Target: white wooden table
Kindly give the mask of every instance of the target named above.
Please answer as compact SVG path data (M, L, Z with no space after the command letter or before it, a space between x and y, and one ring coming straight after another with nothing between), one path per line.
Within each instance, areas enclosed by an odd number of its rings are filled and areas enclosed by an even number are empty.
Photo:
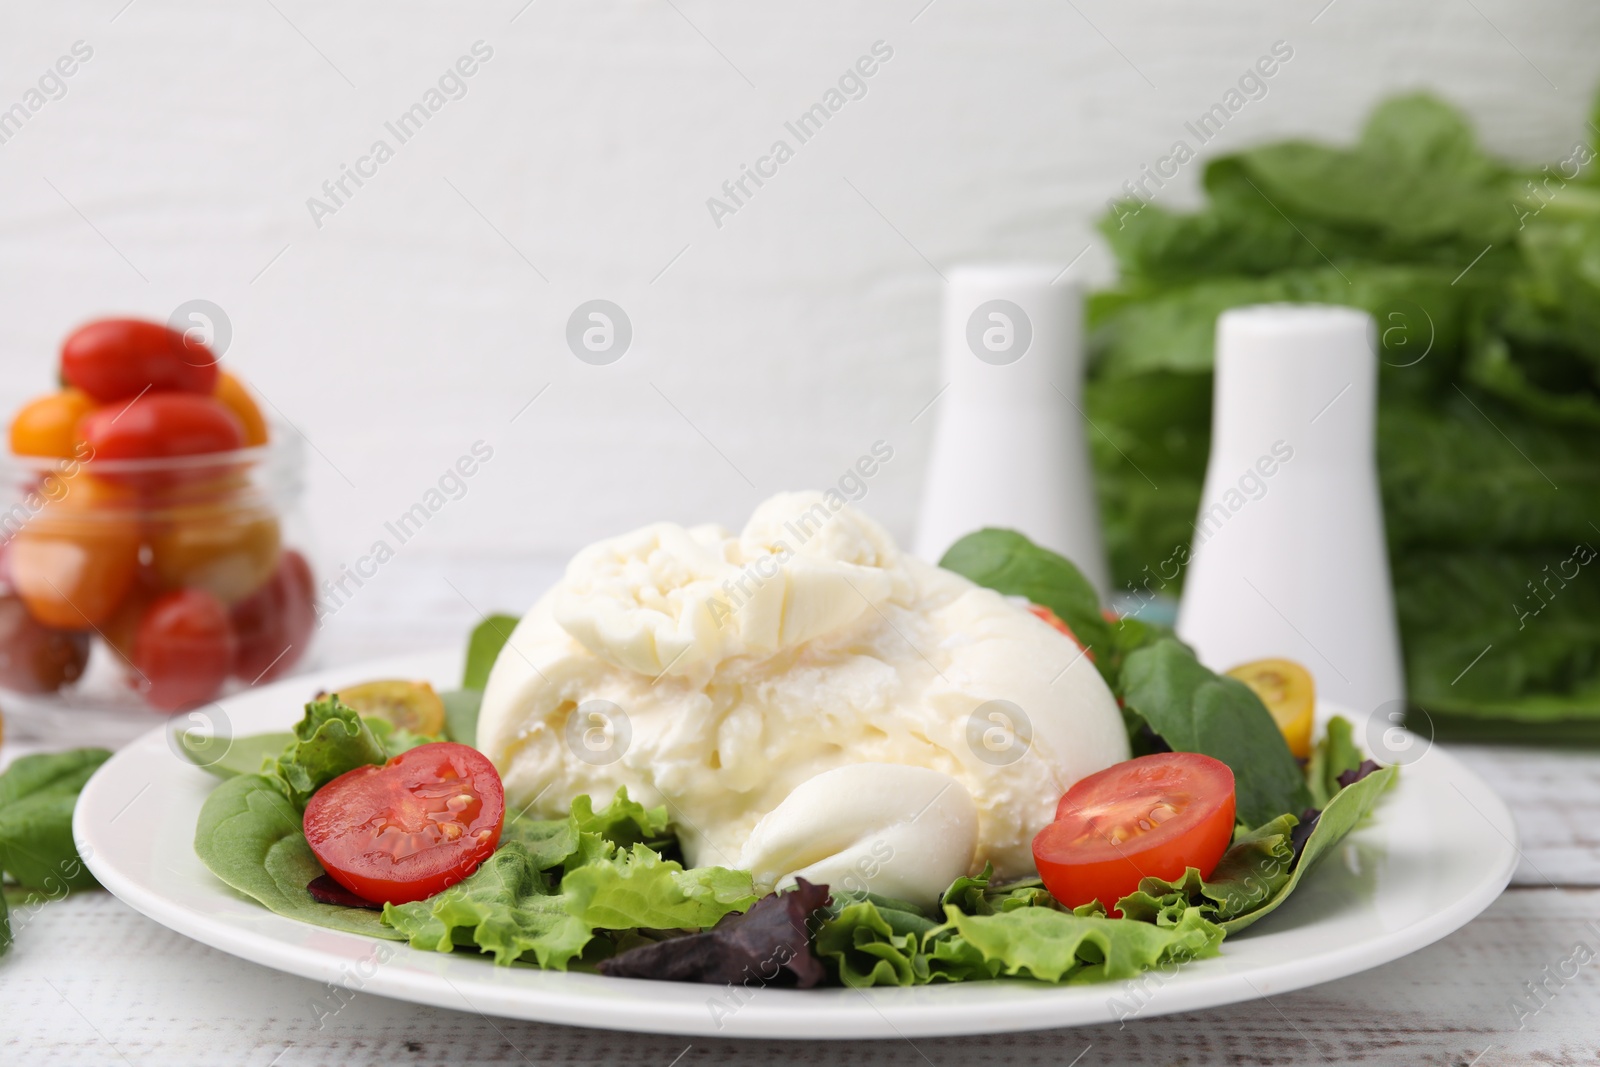
M973 1038L834 1043L742 1042L613 1033L505 1020L341 991L244 962L165 930L101 891L42 907L18 933L16 946L0 964L0 1064L19 1067L221 1064L270 1067L441 1064L635 1064L656 1067L785 1063L982 1064L996 1061L1082 1067L1109 1065L1312 1064L1563 1065L1600 1064L1600 753L1472 747L1455 750L1502 792L1518 818L1525 854L1511 887L1483 916L1439 943L1385 967L1311 989L1216 1010L1098 1027ZM332 663L441 646L459 639L479 611L524 609L554 573L549 564L400 559L325 628L321 661ZM1580 944L1596 955L1571 978L1552 977ZM1532 1000L1524 983L1546 986L1540 1000Z

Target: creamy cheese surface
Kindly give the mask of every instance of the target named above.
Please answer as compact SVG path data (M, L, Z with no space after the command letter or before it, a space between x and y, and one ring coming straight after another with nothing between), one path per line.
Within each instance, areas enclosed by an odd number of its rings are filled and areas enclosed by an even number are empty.
M492 670L482 706L477 743L503 774L508 810L539 818L562 814L584 792L602 802L624 784L639 801L668 805L691 865L759 866L758 879L769 886L801 872L856 870L869 888L927 900L944 889L948 871L973 871L992 861L1001 878L1032 873L1031 839L1052 817L1056 800L1077 779L1129 756L1121 715L1097 671L1072 641L1001 595L900 552L886 532L834 494L789 493L762 503L742 532L659 523L596 544L575 555L563 578L521 621ZM837 778L800 788L826 771L869 764ZM896 767L923 768L939 777L897 775ZM753 831L771 814L749 853Z

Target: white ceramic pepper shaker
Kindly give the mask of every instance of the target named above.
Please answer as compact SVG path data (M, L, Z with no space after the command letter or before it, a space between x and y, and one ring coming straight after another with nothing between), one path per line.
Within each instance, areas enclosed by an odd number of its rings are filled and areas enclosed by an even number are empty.
M1259 658L1285 657L1299 661L1314 674L1320 696L1365 714L1404 696L1404 684L1377 476L1375 440L1377 377L1376 328L1369 314L1333 306L1274 304L1229 310L1217 323L1212 445L1176 631L1216 671Z
M914 551L933 563L961 536L986 526L1012 528L1074 561L1104 598L1109 584L1082 410L1082 292L1071 284L1051 284L1060 271L1045 265L962 266L949 272L941 314L942 383L949 383L932 409L938 420L929 463Z

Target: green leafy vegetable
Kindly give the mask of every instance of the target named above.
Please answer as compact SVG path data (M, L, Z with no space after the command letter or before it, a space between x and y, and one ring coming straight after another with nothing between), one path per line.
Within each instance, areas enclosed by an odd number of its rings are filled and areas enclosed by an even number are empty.
M1051 610L1067 624L1082 645L1090 649L1108 649L1112 641L1108 625L1102 615L1098 596L1075 564L1060 555L1036 545L1019 532L1001 529L987 528L965 536L950 547L938 565L1003 594L1022 596Z
M55 893L95 886L96 882L79 857L72 836L72 815L79 793L92 774L111 756L106 749L86 748L59 753L24 756L14 761L0 777L0 869L24 887Z
M268 761L275 760L296 738L292 732L277 732L222 739L190 729L178 734L179 745L184 755L198 766L221 778L260 773ZM217 748L225 745L219 757Z
M483 696L483 691L472 689L442 691L439 695L445 709L445 727L447 740L476 747L477 724Z
M1172 638L1163 638L1128 655L1121 677L1121 690L1127 711L1138 716L1175 750L1202 753L1227 763L1235 775L1238 820L1252 827L1266 822L1280 814L1303 809L1310 799L1302 774L1272 716L1249 687L1233 678L1216 675L1200 664L1189 650Z
M513 615L495 614L486 617L472 630L468 643L462 685L463 689L482 691L486 686L491 668L520 620Z
M1130 978L1155 965L1215 955L1224 933L1196 910L1164 924L1060 911L1035 887L989 890L987 870L981 877L959 880L946 892L941 923L908 903L872 897L835 905L815 936L817 954L828 962L843 983L854 987L919 985L934 982L1026 977L1043 981L1076 983Z
M1193 867L1176 883L1154 878L1142 879L1139 890L1118 902L1118 909L1130 918L1159 923L1172 922L1196 913L1219 925L1228 935L1237 933L1278 908L1310 870L1371 811L1399 773L1393 766L1372 773L1339 791L1322 811L1296 859L1291 836L1298 820L1288 814L1236 840L1210 878L1203 881Z
M340 701L337 695L329 695L306 705L305 717L294 727L294 742L278 758L268 776L276 781L297 809L303 809L315 791L338 776L359 766L385 763L388 757L383 745L368 722Z
M596 814L587 796L576 799L568 819L508 825L498 851L466 880L425 901L384 907L384 920L416 947L443 951L474 945L505 965L527 955L547 969L565 969L589 944L596 930L705 928L753 903L757 897L749 873L714 867L686 871L641 842L643 838L659 836L666 828L664 811L643 808L621 790L611 804Z
M234 776L218 785L206 799L199 816L195 836L195 853L218 878L277 914L337 930L396 940L402 935L383 924L376 912L315 902L305 887L324 872L305 839L300 810L287 799L280 783L262 774Z
M1217 315L1232 306L1273 301L1313 301L1362 307L1376 317L1380 342L1379 469L1409 692L1442 734L1600 739L1600 586L1568 563L1579 543L1600 543L1591 524L1600 506L1600 279L1600 193L1593 145L1579 141L1550 167L1516 166L1487 156L1458 112L1426 95L1408 95L1381 104L1354 145L1333 147L1293 140L1212 159L1205 172L1206 207L1190 215L1130 202L1118 206L1101 225L1122 270L1118 285L1089 302L1093 360L1085 406L1098 431L1091 439L1113 577L1128 595L1176 597L1181 589L1209 444L1213 339Z

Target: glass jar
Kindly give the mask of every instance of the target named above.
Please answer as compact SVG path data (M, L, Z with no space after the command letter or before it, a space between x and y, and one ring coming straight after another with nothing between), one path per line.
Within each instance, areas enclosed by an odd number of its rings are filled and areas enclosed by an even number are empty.
M8 455L0 460L0 703L8 738L70 744L118 744L160 723L160 716L204 705L229 692L274 680L305 664L317 621L315 583L301 505L304 470L303 443L296 433L276 424L266 445L229 452L149 460L48 459Z

